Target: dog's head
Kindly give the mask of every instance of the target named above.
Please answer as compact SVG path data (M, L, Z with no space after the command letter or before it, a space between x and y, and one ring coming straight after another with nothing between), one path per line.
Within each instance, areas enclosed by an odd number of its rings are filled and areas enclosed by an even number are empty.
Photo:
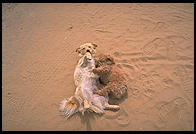
M80 46L80 47L76 49L76 53L77 51L80 57L84 56L87 52L91 54L93 56L95 56L96 50L97 45L93 43L86 43Z
M114 65L115 63L114 59L112 59L114 58L109 55L105 55L101 54L97 56L95 61L96 67L98 67L108 65Z

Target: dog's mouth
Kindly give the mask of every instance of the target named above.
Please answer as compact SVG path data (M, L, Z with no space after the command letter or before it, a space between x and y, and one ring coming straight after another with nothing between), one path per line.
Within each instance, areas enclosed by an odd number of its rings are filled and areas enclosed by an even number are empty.
M85 51L91 53L90 50Z

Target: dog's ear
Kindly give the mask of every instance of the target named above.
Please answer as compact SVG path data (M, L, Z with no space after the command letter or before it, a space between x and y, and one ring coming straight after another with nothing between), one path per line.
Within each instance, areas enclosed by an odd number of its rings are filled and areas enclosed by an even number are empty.
M80 52L80 48L77 48L76 51L78 54Z
M110 65L115 64L114 59L110 56L108 56L106 60L107 64Z
M91 44L95 47L94 48L98 47L97 44L93 43Z

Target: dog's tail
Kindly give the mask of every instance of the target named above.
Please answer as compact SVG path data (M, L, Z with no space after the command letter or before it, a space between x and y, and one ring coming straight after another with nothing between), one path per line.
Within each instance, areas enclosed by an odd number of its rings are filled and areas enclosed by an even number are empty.
M69 97L71 98L65 99L63 100L60 105L60 109L59 109L65 116L69 117L75 113L79 111L79 107L80 105L79 100L74 96Z

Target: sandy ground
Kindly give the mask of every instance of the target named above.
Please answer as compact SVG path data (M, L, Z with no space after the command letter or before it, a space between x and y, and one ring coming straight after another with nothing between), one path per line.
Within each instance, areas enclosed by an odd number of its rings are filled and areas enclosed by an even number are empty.
M137 4L133 3L127 4L84 4L77 3L75 4L3 4L2 28L3 32L2 53L2 126L3 130L194 130L194 125L194 37L194 4ZM75 89L73 75L78 56L74 49L86 42L94 42L98 44L97 53L105 53L110 54L114 57L119 68L123 70L129 80L129 84L128 97L119 103L121 109L118 111L105 111L104 115L100 116L93 113L85 114L84 118L79 112L67 121L59 112L59 105L62 100L73 95Z

